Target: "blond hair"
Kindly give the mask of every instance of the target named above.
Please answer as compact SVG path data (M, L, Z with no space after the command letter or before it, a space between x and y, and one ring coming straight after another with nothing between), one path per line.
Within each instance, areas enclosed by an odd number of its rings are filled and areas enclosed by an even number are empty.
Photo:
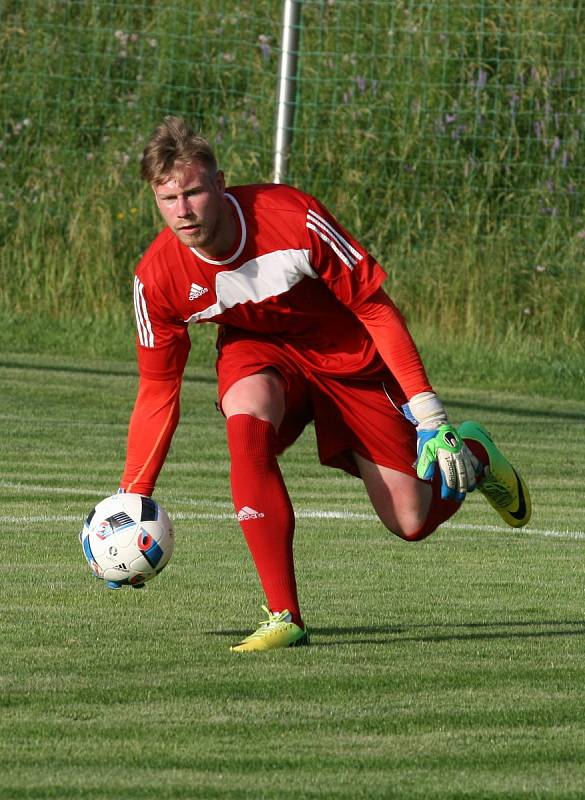
M197 163L206 166L213 175L217 169L217 162L213 151L207 140L200 136L191 128L187 124L183 118L175 116L167 116L161 125L156 128L143 152L140 169L141 177L150 184L155 185L163 183L168 179L182 174L187 167Z

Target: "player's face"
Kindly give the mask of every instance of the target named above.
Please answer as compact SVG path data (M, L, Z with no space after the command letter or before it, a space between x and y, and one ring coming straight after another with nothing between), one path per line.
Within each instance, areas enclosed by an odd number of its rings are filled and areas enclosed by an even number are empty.
M214 255L226 251L232 242L224 241L227 226L225 222L226 210L225 185L223 171L211 172L207 166L197 163L184 167L181 171L164 182L153 187L157 205L164 220L180 240L184 244Z

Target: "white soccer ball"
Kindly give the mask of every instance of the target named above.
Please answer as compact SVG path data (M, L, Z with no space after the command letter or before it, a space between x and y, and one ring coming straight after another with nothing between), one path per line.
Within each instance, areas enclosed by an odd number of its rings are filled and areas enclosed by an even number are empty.
M174 533L172 523L166 511L150 497L129 493L120 493L109 497L98 503L86 518L80 537L83 552L94 575L105 581L108 588L116 589L128 584L138 589L160 573L169 561L174 550Z

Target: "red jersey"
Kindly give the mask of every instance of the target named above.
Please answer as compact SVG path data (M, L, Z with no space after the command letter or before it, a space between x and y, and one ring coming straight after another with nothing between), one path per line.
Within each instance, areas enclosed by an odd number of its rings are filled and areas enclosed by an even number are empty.
M232 252L215 261L181 243L170 227L160 232L136 268L134 298L138 332L138 360L141 379L129 430L127 459L121 486L128 490L151 494L178 422L181 379L190 348L189 325L210 322L220 324L220 344L250 333L267 337L286 352L307 373L318 376L386 381L389 369L406 398L431 388L415 345L398 310L380 287L386 275L374 258L350 236L316 199L286 185L255 185L230 188L226 194L238 223L239 232Z
M233 251L220 260L212 260L183 244L168 227L159 234L137 267L135 279L135 306L138 329L138 360L141 374L147 378L172 378L182 373L190 347L188 327L193 324L213 322L224 326L226 335L236 329L282 338L283 346L292 347L303 365L315 373L363 378L384 365L367 330L352 311L380 287L386 275L374 258L350 236L316 199L292 187L281 185L252 185L229 188L226 193L240 228Z

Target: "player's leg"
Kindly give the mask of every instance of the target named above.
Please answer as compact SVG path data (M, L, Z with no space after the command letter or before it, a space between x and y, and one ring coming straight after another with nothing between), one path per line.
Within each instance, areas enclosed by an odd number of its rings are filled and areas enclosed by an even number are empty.
M412 476L391 468L375 464L354 451L353 456L373 506L381 521L390 531L404 539L408 539L420 529L428 515L432 499L432 490L430 484L424 483Z
M237 380L225 393L221 402L222 410L227 419L236 415L247 415L271 423L275 430L279 430L285 411L285 389L282 377L276 369L268 368L254 374L245 376Z
M405 540L414 541L425 538L460 508L460 503L441 499L440 494L440 475L430 482L420 480L416 474L416 430L400 410L401 401L399 388L392 384L392 375L387 380L365 381L339 381L321 377L312 394L318 447L322 463L341 468L363 479L373 506L381 520L388 529ZM396 400L389 399L396 392Z
M381 521L390 531L406 541L417 541L425 538L459 509L460 503L450 500L442 500L438 481L424 482L416 477L392 468L375 464L354 451L353 455L373 506Z
M288 608L296 622L301 621L293 567L292 544L294 529L294 513L277 460L277 432L284 414L285 394L282 380L275 370L268 370L241 379L231 386L222 399L222 410L226 417L227 442L231 458L230 476L234 503L239 522L254 560L270 609L280 611Z
M237 651L262 650L306 644L308 640L300 612L293 559L294 512L277 460L279 448L278 433L286 412L286 384L278 370L269 368L236 380L223 395L221 405L226 421L227 440L231 458L230 477L234 504L238 519L253 559L268 603L268 618L254 634L232 648Z
M461 503L441 498L439 472L430 483L422 482L417 478L391 468L379 465L354 452L353 456L377 514L388 529L405 540L416 541L425 538L457 511ZM523 478L494 443L489 433L477 422L465 422L457 428L463 440L476 457L478 466L477 488L509 526L518 527L526 525L531 518L531 501L528 488Z

